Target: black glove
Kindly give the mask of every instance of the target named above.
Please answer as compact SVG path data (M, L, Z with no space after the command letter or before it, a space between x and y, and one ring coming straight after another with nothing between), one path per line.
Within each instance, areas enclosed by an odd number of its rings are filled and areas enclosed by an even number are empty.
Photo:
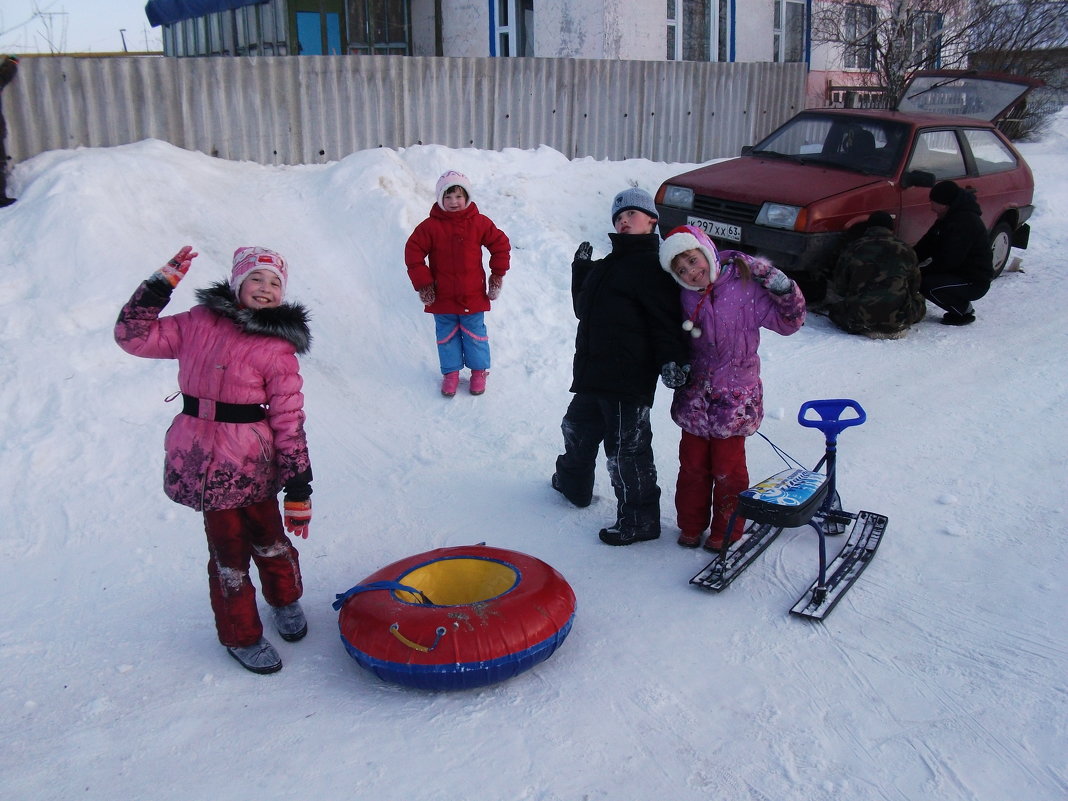
M675 362L669 362L661 367L661 379L664 385L671 389L676 389L682 387L688 382L691 366L688 364L679 365Z
M579 246L575 253L574 260L577 261L587 261L591 260L592 254L592 246L588 241L584 241Z

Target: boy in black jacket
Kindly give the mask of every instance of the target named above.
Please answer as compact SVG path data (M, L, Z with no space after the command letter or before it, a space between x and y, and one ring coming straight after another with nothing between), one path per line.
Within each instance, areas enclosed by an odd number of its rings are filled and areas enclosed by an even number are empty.
M609 474L617 502L616 523L599 531L600 540L611 545L624 545L660 537L660 494L652 450L649 418L658 376L671 388L683 385L687 377L688 338L682 329L678 287L659 265L659 236L655 233L658 216L652 196L633 187L617 194L612 205L612 252L603 259L591 262L592 249L587 241L580 244L572 264L572 295L578 324L571 390L575 394L562 421L565 452L558 457L551 485L579 508L591 504L598 449L603 441Z

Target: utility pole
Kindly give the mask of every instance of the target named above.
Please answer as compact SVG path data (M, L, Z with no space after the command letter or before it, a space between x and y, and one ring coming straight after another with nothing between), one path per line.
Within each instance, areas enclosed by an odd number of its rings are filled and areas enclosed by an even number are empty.
M128 52L128 51L124 34L126 29L124 27L119 29L121 40L122 38L123 50L124 52Z

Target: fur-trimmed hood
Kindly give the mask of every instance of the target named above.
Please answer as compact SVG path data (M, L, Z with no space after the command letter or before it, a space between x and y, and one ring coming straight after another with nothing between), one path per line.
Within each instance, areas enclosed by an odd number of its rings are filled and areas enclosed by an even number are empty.
M207 287L195 290L198 302L221 316L232 319L245 333L278 337L291 343L300 355L309 351L312 339L308 323L311 315L302 304L285 302L276 307L255 310L240 306L226 281L219 281Z

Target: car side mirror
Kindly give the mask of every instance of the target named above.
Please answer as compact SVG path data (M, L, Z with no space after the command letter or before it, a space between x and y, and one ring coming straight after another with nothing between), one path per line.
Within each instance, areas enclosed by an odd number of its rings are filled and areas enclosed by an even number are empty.
M905 173L902 183L904 189L914 186L931 188L936 184L936 177L932 172L921 170L916 170Z

